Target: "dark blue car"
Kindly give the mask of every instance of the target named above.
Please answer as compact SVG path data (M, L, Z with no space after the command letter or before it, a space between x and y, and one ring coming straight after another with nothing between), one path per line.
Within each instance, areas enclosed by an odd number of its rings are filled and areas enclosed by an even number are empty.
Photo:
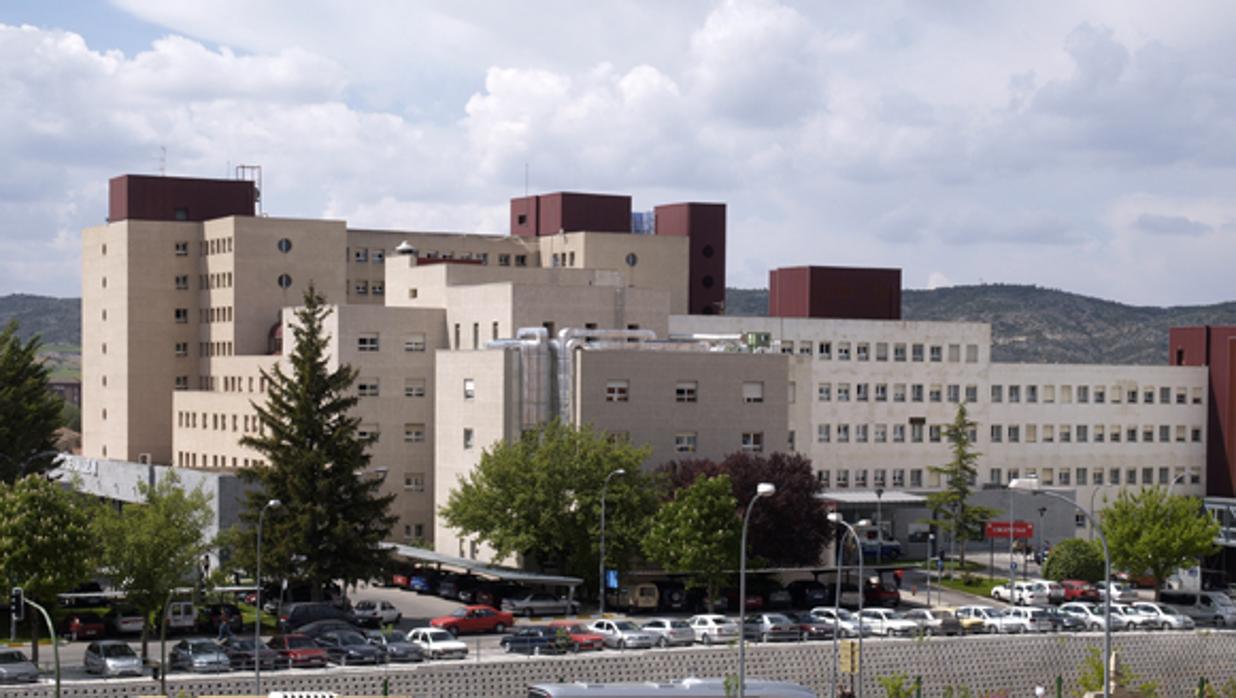
M508 652L534 655L551 654L562 654L571 650L575 646L568 633L561 629L544 626L528 626L519 628L514 632L501 638L500 645Z

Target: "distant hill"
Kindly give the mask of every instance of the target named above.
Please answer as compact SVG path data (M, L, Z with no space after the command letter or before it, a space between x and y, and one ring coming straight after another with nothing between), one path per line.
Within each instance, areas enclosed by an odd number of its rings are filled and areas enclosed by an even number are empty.
M1038 286L989 284L925 290L903 290L902 317L908 320L960 321L986 322L992 324L993 360L1011 362L1135 364L1165 364L1168 360L1168 332L1171 327L1204 324L1236 324L1236 301L1204 306L1152 307L1132 306ZM726 306L728 315L758 315L767 313L767 291L763 289L727 289Z
M19 324L19 334L24 340L36 333L40 335L44 344L54 344L79 345L81 322L80 298L57 298L20 294L0 296L0 327L7 325L10 320L17 320Z

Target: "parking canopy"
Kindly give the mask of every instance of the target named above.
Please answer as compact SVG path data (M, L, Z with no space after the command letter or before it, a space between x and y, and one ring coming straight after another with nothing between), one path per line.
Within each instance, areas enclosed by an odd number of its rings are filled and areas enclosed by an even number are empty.
M385 548L390 549L398 555L418 562L436 564L461 570L475 575L489 577L499 580L553 586L565 586L573 589L583 584L583 579L575 577L542 574L491 565L461 557L448 555L431 550L395 543L388 542L380 544Z

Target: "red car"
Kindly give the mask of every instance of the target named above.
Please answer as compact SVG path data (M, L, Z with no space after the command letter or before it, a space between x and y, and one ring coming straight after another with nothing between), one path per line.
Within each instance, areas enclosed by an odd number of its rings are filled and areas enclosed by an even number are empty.
M864 596L864 605L868 607L879 607L896 608L900 603L900 595L896 586L889 582L881 582L877 584L869 583L865 585Z
M1090 583L1080 580L1064 580L1060 583L1064 589L1064 601L1091 601L1096 602L1100 600L1100 596L1096 587Z
M270 649L277 651L282 659L281 663L291 667L325 667L327 663L327 652L306 635L300 634L289 634L274 636L268 643Z
M478 605L472 605L463 607L448 615L435 618L430 621L431 626L447 630L454 635L465 633L479 633L483 632L502 633L508 628L514 626L514 618L511 613L498 610L490 606Z
M549 628L564 628L568 634L575 650L599 650L603 648L604 637L590 630L583 624L577 621L564 620L549 622Z
M65 623L65 632L70 640L74 641L83 638L90 638L101 637L105 631L105 624L103 619L95 613L80 613L69 616Z

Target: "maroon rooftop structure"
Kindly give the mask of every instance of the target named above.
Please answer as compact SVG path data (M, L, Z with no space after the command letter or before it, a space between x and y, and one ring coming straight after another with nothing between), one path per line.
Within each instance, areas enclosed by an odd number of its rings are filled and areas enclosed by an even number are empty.
M559 192L511 199L510 205L510 235L522 237L534 237L555 235L561 232L583 231L625 233L631 233L631 196L570 192Z
M688 301L688 314L712 315L724 313L726 278L726 204L688 202L656 206L655 211L655 234L659 236L684 236L689 238L688 269L689 282Z
M901 319L901 269L805 266L780 268L769 272L769 315L775 317L798 317L852 319L897 320Z
M1209 401L1206 457L1207 461L1206 483L1207 495L1221 497L1236 497L1236 472L1232 469L1236 460L1236 430L1232 421L1236 416L1236 326L1204 326L1172 328L1169 337L1170 364L1174 366L1208 366Z
M249 180L212 179L138 175L129 174L109 179L109 222L128 219L162 221L185 221L200 222L234 215L255 216L257 190L254 182Z

